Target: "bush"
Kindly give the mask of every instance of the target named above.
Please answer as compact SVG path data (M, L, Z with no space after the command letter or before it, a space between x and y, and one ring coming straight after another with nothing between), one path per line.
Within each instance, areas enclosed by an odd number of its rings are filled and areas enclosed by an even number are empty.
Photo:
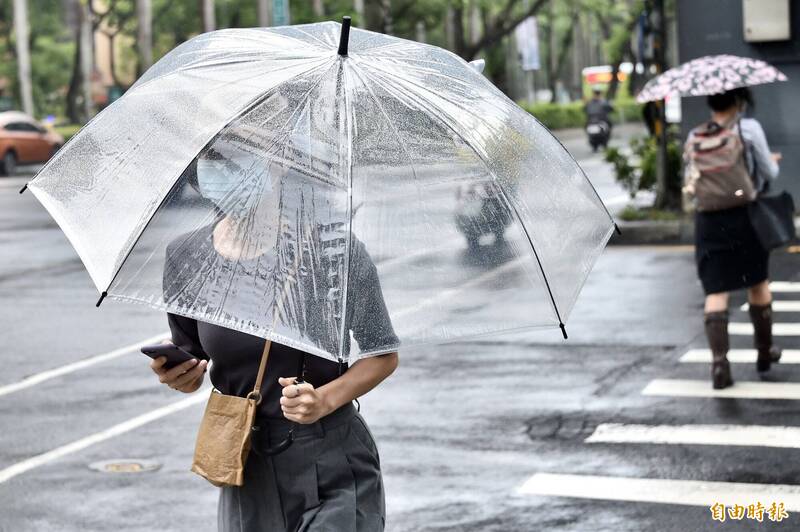
M586 117L583 110L584 102L577 101L565 104L546 103L529 104L521 101L519 105L535 117L549 129L584 128ZM612 122L617 124L642 120L641 106L630 100L614 102L614 111L611 115Z
M77 131L83 126L78 124L69 124L67 125L63 125L55 126L54 130L63 136L65 143L73 136L77 133Z
M644 208L640 209L630 205L617 215L622 221L642 221L646 220L655 221L674 221L680 219L679 214L673 211L660 210L652 208Z
M583 127L585 120L585 116L582 102L574 102L567 104L544 103L530 104L521 104L522 107L536 118L549 129L560 129L576 127Z
M643 121L642 105L637 103L633 100L614 101L614 111L612 114L612 120L618 124L624 123L639 122Z
M633 200L638 191L647 191L655 189L657 182L657 160L658 146L655 137L633 138L630 143L631 153L630 158L616 148L606 149L605 160L613 165L617 182L625 188ZM667 144L667 182L674 182L677 178L679 182L682 168L682 154L680 145L677 139L670 138Z

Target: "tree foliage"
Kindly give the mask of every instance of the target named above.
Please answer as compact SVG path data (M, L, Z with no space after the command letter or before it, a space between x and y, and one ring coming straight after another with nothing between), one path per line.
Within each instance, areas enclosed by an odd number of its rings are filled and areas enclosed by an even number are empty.
M613 64L619 64L630 51L630 41L636 15L643 0L364 0L364 16L354 13L354 0L291 0L292 23L304 23L322 20L338 20L346 14L354 17L354 25L415 40L422 31L427 42L450 49L468 61L480 57L487 60L486 74L502 89L506 88L510 53L509 44L515 28L527 17L534 15L539 19L542 62L551 86L563 76L571 58L576 18L590 16L592 28L599 31L590 38L602 41L606 58ZM30 6L31 48L35 105L39 113L64 113L67 88L77 86L76 14L68 11L79 8L80 2L89 2L95 30L108 36L114 49L112 71L114 82L124 88L132 82L134 73L141 73L136 46L137 23L134 0L29 0ZM198 0L152 0L154 61L201 31L202 25ZM17 78L14 54L12 0L0 0L0 78L6 78L12 95L16 97ZM214 0L217 27L253 27L258 25L257 0Z

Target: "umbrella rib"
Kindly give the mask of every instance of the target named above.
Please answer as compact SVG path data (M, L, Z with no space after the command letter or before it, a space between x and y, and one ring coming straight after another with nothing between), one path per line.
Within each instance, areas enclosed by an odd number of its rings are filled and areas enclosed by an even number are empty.
M150 216L149 220L144 225L128 249L116 270L106 289L102 293L96 304L99 307L122 269L136 245L152 221L156 212L161 208L177 184L179 177L185 172L185 168L182 172L173 178L172 186L167 190ZM257 106L270 96L281 86L301 76L306 75L322 65L314 65L314 66L299 73L285 80L280 84L254 98L251 102L233 115L219 131L223 130L236 120ZM208 142L207 140L193 157L192 160L196 158Z
M354 68L353 70L356 75L362 80L367 91L380 110L381 113L384 117L389 125L401 148L407 157L415 180L418 184L419 181L415 166L412 160L409 152L399 133L389 117L383 105L374 93L372 89L362 76L359 69Z
M515 204L508 196L502 184L480 152L475 148L471 142L446 119L447 113L440 109L435 103L431 102L428 98L422 97L420 102L423 106L427 106L431 116L440 122L462 140L473 151L480 161L497 186L507 206L511 208L515 215L531 247L542 275L547 290L563 336L567 340L567 332L552 290L542 263L532 239ZM413 86L419 85L409 82ZM430 113L431 109L436 112Z

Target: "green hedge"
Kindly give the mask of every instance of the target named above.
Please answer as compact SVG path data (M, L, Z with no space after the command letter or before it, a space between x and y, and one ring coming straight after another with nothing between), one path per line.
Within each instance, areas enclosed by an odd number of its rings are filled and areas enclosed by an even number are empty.
M83 126L78 124L70 124L66 125L62 125L56 126L53 129L64 137L64 141L65 143Z
M520 102L520 106L533 115L549 129L582 128L585 123L585 115L583 111L584 102L575 102L564 104L543 103L531 104ZM612 114L612 121L616 124L627 122L642 121L641 106L633 101L621 101L614 103L615 110Z

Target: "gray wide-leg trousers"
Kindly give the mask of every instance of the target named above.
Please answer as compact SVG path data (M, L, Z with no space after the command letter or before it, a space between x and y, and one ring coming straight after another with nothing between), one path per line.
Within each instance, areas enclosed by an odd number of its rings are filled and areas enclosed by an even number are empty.
M312 425L296 425L294 442L286 451L274 456L266 456L262 450L275 445L286 437L289 424L284 420L257 421L259 428L254 434L252 448L245 467L245 478L243 487L221 488L218 511L218 528L220 532L383 532L385 519L385 502L377 448L369 430L360 415L350 403Z

